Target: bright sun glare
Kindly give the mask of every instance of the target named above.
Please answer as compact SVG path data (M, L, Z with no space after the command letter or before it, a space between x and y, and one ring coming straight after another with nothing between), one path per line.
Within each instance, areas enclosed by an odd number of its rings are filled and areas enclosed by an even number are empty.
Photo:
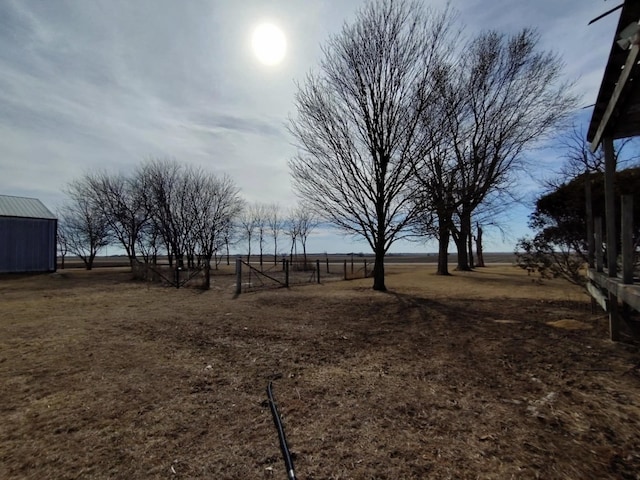
M285 36L282 30L273 24L268 23L264 23L257 26L253 32L252 37L252 49L258 60L265 65L277 65L284 59L287 45Z

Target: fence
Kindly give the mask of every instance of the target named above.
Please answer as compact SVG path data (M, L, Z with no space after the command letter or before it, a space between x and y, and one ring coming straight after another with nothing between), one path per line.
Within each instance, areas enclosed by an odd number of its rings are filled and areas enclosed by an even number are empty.
M138 261L133 266L134 276L139 279L151 282L157 282L178 288L184 287L191 283L192 284L200 282L200 284L204 283L204 265L200 264L196 265L181 265L178 263L145 263Z
M308 261L297 259L291 260L283 259L275 264L265 265L260 265L255 262L247 262L238 257L236 261L236 294L252 291L268 289L287 288L292 285L317 284L329 281L350 280L361 278L367 278L372 273L371 264L364 260L364 262L357 262L344 260L342 264L338 263L330 263L327 257L324 261L319 259Z

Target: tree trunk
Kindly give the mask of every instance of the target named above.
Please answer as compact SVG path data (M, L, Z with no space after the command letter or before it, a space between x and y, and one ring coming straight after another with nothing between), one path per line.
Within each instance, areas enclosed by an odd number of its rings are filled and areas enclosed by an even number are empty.
M204 273L204 284L203 289L205 290L209 290L210 288L210 275L211 271L210 264L210 258L205 258Z
M457 249L457 265L455 269L457 271L470 271L471 269L468 262L468 255L466 241L467 236L465 235L464 240L461 234L457 239L453 238Z
M470 234L469 228L470 226L470 214L463 212L460 216L460 228L456 239L454 235L454 239L457 249L457 264L456 271L470 271L469 261L467 247L467 240Z
M302 242L300 243L302 243L303 251L303 271L307 271L307 262L306 245L306 241Z
M469 224L467 241L468 253L469 266L472 270L474 267L473 243L473 237L471 225L471 220L469 217Z
M86 270L92 270L94 259L96 255L95 253L91 253L88 257L84 257L86 258L85 262Z
M373 285L373 289L379 291L386 291L385 279L384 262L385 253L384 249L384 245L381 241L376 246L374 268L373 273L374 281Z
M277 239L278 238L274 237L274 265L277 265Z
M477 267L485 267L483 256L482 236L483 232L481 227L478 223L477 226L476 248L477 256Z
M448 248L450 232L448 227L448 223L446 219L439 215L438 217L439 227L438 239L439 243L438 264L437 273L439 275L449 275L448 266Z

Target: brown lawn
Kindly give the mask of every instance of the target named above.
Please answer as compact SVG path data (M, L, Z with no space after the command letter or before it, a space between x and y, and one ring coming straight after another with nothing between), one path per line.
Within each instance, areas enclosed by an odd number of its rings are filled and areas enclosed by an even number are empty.
M287 478L264 389L275 374L274 388L299 479L490 479L577 479L640 479L640 357L637 345L608 342L605 315L591 313L589 299L577 288L556 280L538 284L517 268L495 266L446 278L435 276L433 266L391 266L387 294L370 291L371 279L248 293L234 299L230 276L216 277L213 290L174 289L132 282L125 270L66 271L53 275L0 277L0 477L8 479L174 478L231 479Z

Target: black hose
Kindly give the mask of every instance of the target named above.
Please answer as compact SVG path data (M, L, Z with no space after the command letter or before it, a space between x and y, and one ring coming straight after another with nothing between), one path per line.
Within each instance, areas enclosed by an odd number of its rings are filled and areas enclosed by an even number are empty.
M277 429L279 438L280 445L287 472L288 480L296 480L293 463L286 439L284 430L279 413L278 414L277 406L274 399L272 389L272 381L269 381L267 388L267 393L270 407L275 425Z

